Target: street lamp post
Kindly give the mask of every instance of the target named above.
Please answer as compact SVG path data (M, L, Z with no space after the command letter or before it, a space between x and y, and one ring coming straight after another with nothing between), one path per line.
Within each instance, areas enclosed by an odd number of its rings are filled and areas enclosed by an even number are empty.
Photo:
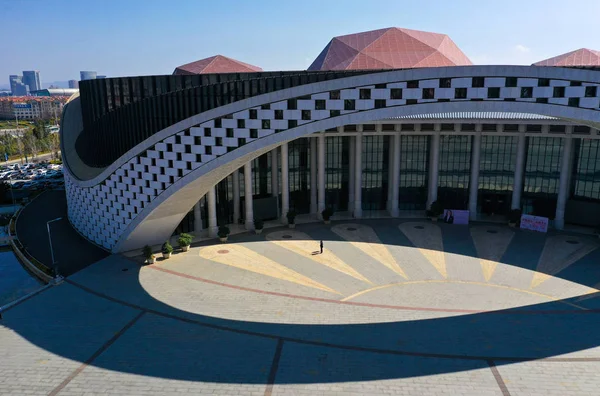
M58 218L54 219L47 222L47 230L49 241L51 256L52 263L52 267L55 273L55 281L59 281L60 277L57 266L57 264L55 261L52 242L50 230L50 223L56 222L57 221L62 220L62 216Z

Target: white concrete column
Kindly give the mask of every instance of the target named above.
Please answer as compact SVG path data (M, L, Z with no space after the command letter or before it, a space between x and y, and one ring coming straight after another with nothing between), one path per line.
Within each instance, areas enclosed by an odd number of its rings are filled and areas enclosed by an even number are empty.
M282 206L282 215L281 220L283 224L287 224L287 214L289 210L289 179L288 144L284 143L281 147L281 184Z
M279 192L278 167L278 157L277 148L271 150L271 182L272 196L278 196Z
M427 208L429 209L432 203L437 200L438 184L439 162L440 133L434 133L432 136L430 146L430 156L429 179L429 188L427 202Z
M194 206L193 212L194 214L194 231L196 234L196 236L199 236L199 234L202 230L202 217L200 201L198 201Z
M511 209L521 209L521 196L523 188L523 180L525 167L526 145L526 138L524 132L520 132L518 138L514 178L512 198Z
M555 218L554 222L555 228L560 230L564 228L564 219L566 203L568 197L569 189L568 180L569 182L569 170L571 166L572 136L568 135L564 140L563 150L561 162L561 169L559 183L559 187L557 199L557 204Z
M348 191L349 189L348 198L348 211L352 213L354 206L354 196L355 184L354 173L355 151L355 143L356 137L350 135L349 140L349 178Z
M362 218L362 204L361 200L362 192L362 133L358 133L356 137L355 146L354 171L354 209L353 214L355 218Z
M310 212L315 215L318 211L317 200L317 137L309 137L310 147Z
M216 237L218 232L217 219L216 202L216 198L215 185L209 189L207 196L208 206L208 221L209 237Z
M392 178L390 186L391 192L390 213L392 217L399 217L399 188L400 166L400 145L401 141L400 134L397 134L393 136L392 135L393 143L391 146L393 147L393 157L391 173L391 178Z
M253 201L252 176L252 169L251 162L247 162L244 166L244 172L245 194L245 228L248 230L254 230Z
M239 170L237 169L232 173L233 195L233 224L239 224L240 216L240 189Z
M481 150L481 144L482 136L480 131L473 136L473 140L471 160L471 170L469 192L469 215L471 220L476 220L477 214L478 187L479 185L480 158Z
M322 217L321 213L325 208L325 137L324 133L320 133L318 137L318 201L317 216L320 220Z

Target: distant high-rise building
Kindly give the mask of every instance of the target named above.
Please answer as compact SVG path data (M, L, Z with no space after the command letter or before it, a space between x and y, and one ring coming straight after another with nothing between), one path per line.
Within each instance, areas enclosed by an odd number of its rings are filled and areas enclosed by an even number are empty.
M22 82L29 87L29 91L35 91L40 90L42 89L40 76L40 72L36 70L32 71L23 71L23 77Z
M68 83L68 87L74 89L78 89L78 81L76 80L69 80Z
M22 81L23 76L14 75L10 75L9 77L11 92L13 96L26 96L28 93L28 88Z
M81 81L86 80L96 79L97 77L97 72L95 71L80 71L80 79Z

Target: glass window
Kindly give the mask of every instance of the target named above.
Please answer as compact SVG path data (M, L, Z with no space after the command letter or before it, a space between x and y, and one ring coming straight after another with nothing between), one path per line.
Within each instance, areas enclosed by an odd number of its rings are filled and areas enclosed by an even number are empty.
M211 128L204 128L204 136L206 137L210 137L211 135Z
M597 87L595 86L586 86L585 91L585 97L596 97L597 91Z
M262 129L270 129L270 120L266 119L267 120L262 120Z
M335 91L330 91L329 94L330 100L339 100L340 98L340 91L338 90L333 90Z
M483 77L473 77L472 82L472 87L475 88L483 88L485 85L485 78Z
M506 77L505 84L506 87L517 87L517 85L518 79L515 77Z
M533 88L531 87L522 87L521 90L521 98L532 98Z
M257 110L255 109L250 109L249 112L249 118L252 119L257 119Z
M427 196L429 149L430 136L400 135L401 142L400 161L399 200L399 210L426 210L426 204Z
M565 87L554 87L553 90L553 97L556 98L563 98L565 95Z
M287 108L290 110L296 110L297 108L297 100L295 99L288 99L287 104Z
M335 117L340 116L341 113L340 110L330 110L330 117Z
M484 213L489 215L498 214L507 214L510 209L514 179L514 173L516 157L517 137L513 136L486 136L482 136L481 148L479 182L478 191L478 212Z
M243 119L238 119L237 122L237 127L240 128L245 128L245 120Z
M467 97L467 88L455 88L455 99L466 99Z
M311 111L309 110L302 110L301 113L302 120L311 120Z
M542 78L538 79L538 86L541 87L546 87L550 86L550 80L546 78Z
M569 98L568 101L568 106L575 107L579 107L580 102L580 98Z
M570 86L582 86L582 85L581 81L571 81L570 84Z
M397 100L403 99L402 98L402 89L400 88L394 88L390 89L390 99Z
M289 179L290 209L294 210L298 213L310 213L310 150L308 138L299 138L288 143Z
M291 129L297 127L297 120L288 120L288 129Z
M250 129L250 138L257 139L258 137L258 130L256 129Z
M387 202L388 176L389 166L389 136L363 136L362 149L362 210L385 210Z
M425 99L434 99L435 95L435 89L433 88L424 88L422 94L422 98Z
M271 180L271 157L268 152L252 160L251 166L252 168L252 188L253 198L257 199L269 197L271 196L271 191L272 187Z
M264 110L269 110L270 108L270 104L263 104L262 106L261 104L261 109Z
M386 106L386 100L384 99L376 99L374 104L376 109L385 108Z
M359 98L365 100L371 99L371 90L369 89L360 89L359 92Z
M498 87L492 87L488 88L488 98L491 99L498 99L500 96L500 88Z
M326 101L324 100L315 100L315 109L318 110L325 110L326 108Z
M594 139L573 139L574 147L574 163L575 171L573 175L572 198L578 200L593 201L600 202L600 140Z
M471 136L442 135L440 145L440 164L439 169L438 200L442 203L445 208L466 209L468 204L468 192L470 177L471 143Z
M216 137L215 140L215 145L218 146L222 146L222 137Z
M353 99L348 99L344 100L344 110L355 110L355 100Z
M227 128L226 131L226 137L231 138L235 137L234 136L234 132L233 128Z
M548 98L536 98L536 103L548 103Z
M284 119L283 118L283 110L276 110L275 109L274 114L275 119L280 120Z
M527 137L527 156L524 179L524 183L522 203L524 213L532 214L547 217L553 219L555 215L557 194L558 190L560 171L560 162L562 154L563 139L558 138L536 137Z
M325 178L326 183L325 196L326 207L332 208L334 212L348 210L349 190L349 167L350 137L326 137Z
M451 88L451 78L441 78L439 81L439 88Z
M407 88L419 88L419 81L417 80L412 80L407 82Z

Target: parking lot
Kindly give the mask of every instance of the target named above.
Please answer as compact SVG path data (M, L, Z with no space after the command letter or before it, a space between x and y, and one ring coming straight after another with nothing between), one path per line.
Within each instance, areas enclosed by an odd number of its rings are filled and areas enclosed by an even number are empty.
M8 182L12 187L15 199L17 199L28 196L30 192L49 190L55 190L64 189L64 181L62 165L58 164L51 164L48 162L40 162L38 163L12 164L7 166L0 166L0 182Z

